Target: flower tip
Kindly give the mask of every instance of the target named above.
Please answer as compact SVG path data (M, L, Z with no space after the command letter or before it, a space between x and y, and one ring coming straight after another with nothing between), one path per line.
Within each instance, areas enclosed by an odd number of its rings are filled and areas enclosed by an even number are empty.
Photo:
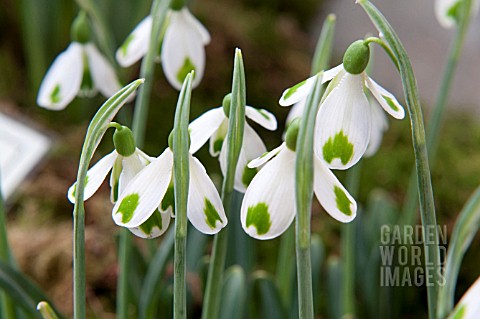
M38 303L36 308L37 310L41 310L41 309L45 308L47 303L44 301L42 301Z
M327 20L332 23L336 21L336 15L332 13L327 16Z
M236 48L235 51L235 55L239 57L240 59L242 56L242 52L240 48Z

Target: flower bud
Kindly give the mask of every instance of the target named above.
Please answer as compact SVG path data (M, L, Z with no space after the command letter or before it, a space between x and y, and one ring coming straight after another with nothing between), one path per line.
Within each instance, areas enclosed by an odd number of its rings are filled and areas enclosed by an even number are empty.
M119 125L115 126L116 130L113 136L113 140L116 151L122 156L125 157L131 156L135 152L136 148L135 142L132 131L128 127Z
M230 114L231 100L232 93L228 93L224 98L222 102L223 109L226 116L228 118Z
M297 151L296 150L297 139L300 127L301 122L301 118L295 118L290 124L287 129L286 135L285 138L286 144L289 149L293 151Z
M72 41L84 44L90 41L90 28L88 19L87 15L85 11L81 11L75 19L71 27L71 35Z
M343 66L346 71L351 74L359 74L363 72L366 68L368 64L370 56L370 52L368 44L363 41L365 40L359 40L354 42L349 46L345 52L343 59Z

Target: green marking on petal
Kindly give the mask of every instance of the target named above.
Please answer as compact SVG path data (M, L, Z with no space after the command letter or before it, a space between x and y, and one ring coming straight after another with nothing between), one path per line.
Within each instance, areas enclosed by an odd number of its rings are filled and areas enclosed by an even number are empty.
M74 186L72 194L75 198L77 183L75 183ZM89 179L88 174L85 178L84 188L85 187L86 187L88 183Z
M122 214L122 223L126 223L130 221L132 219L134 212L138 206L139 202L139 194L135 193L130 194L125 197L124 197L120 205L116 214Z
M118 197L119 185L118 180L115 180L112 190L113 192L113 200L115 203L118 199Z
M130 34L123 43L120 48L121 52L123 56L126 56L127 54L128 47L131 42L134 38L135 36L132 34Z
M395 111L399 111L399 108L398 107L393 100L393 99L385 95L382 95L382 96L387 103L390 107L391 109Z
M458 1L447 10L446 15L451 18L458 22L460 16L461 10L462 1Z
M323 149L323 156L325 160L329 163L331 163L333 159L338 158L340 159L343 165L347 164L353 156L353 148L354 150L353 144L349 142L348 137L344 135L343 130L337 133L333 139L331 138L328 139L327 143L324 144Z
M221 224L223 222L218 213L218 212L211 202L206 198L205 199L205 203L204 212L206 216L206 223L213 229L217 228L216 227L216 221L220 221Z
M265 203L259 203L254 206L250 206L247 211L246 226L249 227L253 225L256 229L258 235L262 235L267 233L271 226L270 214L268 211L268 205Z
M266 152L261 155L260 158L262 158L266 157L269 153L267 150Z
M340 211L346 215L351 216L352 212L350 207L351 203L350 201L343 190L337 186L334 187L334 191L336 198L336 203L337 207Z
M259 113L260 113L261 116L268 120L270 120L270 117L266 111L262 109L254 109Z
M242 178L242 182L244 185L244 186L248 187L248 186L257 173L258 172L257 168L250 168L247 166L245 166L243 171Z
M140 230L142 230L144 234L149 235L151 235L153 229L156 227L161 230L163 226L162 222L162 218L161 214L158 209L144 222L144 223L139 226Z
M213 148L214 152L216 153L220 152L223 144L224 139L218 139L214 141Z
M92 96L95 92L95 88L93 80L90 69L89 68L88 60L85 54L83 56L83 61L84 65L82 82L80 91L82 96L88 97Z
M194 71L196 70L195 67L190 59L190 58L187 57L184 61L184 62L183 66L179 69L176 76L178 81L182 84L185 78L192 70ZM194 76L195 78L195 73Z
M288 89L286 93L285 92L284 100L286 100L290 98L297 90L305 84L307 80L305 80Z
M170 206L172 209L173 214L175 214L175 208L174 189L173 182L171 182L168 187L166 192L164 198L162 199L161 206L162 211L166 211Z
M461 307L457 307L453 316L452 319L462 319L464 317L466 309L466 306L464 305L459 306Z
M60 95L61 87L58 83L54 88L50 95L50 99L52 103L56 103L60 102Z

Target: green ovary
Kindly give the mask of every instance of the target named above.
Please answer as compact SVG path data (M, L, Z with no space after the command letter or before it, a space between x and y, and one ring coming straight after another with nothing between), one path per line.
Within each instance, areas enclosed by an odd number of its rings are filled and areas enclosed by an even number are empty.
M338 132L333 139L330 137L323 147L323 156L326 161L330 163L336 158L340 159L343 165L347 164L353 156L353 148L354 150L353 144L349 142L348 137L344 135L343 131Z
M266 234L269 230L271 226L270 214L268 211L268 205L265 203L259 203L256 205L248 208L246 222L246 226L249 227L253 225L256 229L258 235L262 235Z

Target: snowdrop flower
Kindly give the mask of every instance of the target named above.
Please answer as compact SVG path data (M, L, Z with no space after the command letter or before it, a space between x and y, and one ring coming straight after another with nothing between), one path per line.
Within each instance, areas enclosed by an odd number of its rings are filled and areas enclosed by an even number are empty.
M190 151L193 154L209 140L209 151L212 156L219 156L221 171L225 177L227 166L227 143L223 143L228 130L228 117L230 110L231 94L227 94L224 99L221 107L211 109L195 120L189 125L189 129L192 139ZM249 124L245 122L242 147L236 169L234 187L238 192L245 192L246 188L257 172L257 168L251 168L247 166L248 162L267 152L266 148L262 140ZM269 130L276 130L277 124L275 116L269 112L263 109L257 109L250 106L246 106L245 115L258 124Z
M155 159L132 180L121 194L112 211L112 217L117 225L129 228L138 228L154 217L162 223L157 224L146 237L151 238L161 235L167 228L170 220L170 216L174 217L175 210L174 205L174 193L172 172L173 168L173 154L171 149L167 148L159 157ZM187 209L187 217L196 229L205 234L215 234L227 225L227 220L220 196L202 164L190 154L189 163L190 176Z
M243 229L251 236L257 239L272 239L282 234L290 225L295 217L295 173L296 143L300 120L298 119L292 122L287 131L285 142L277 148L250 162L248 167L257 167L264 165L251 182L245 194L241 208L241 221ZM326 211L334 218L341 222L346 223L352 221L356 215L357 205L355 201L321 159L314 155L314 192L317 198Z
M458 303L453 311L447 319L476 319L480 318L480 277L475 282L467 291Z
M210 41L210 34L206 29L191 13L186 7L175 7L170 10L169 15L169 23L166 29L162 45L161 54L161 61L166 78L175 89L180 90L186 75L194 69L195 75L192 85L196 88L202 79L205 67L205 47ZM149 16L141 21L116 52L116 56L117 60L121 66L127 67L133 64L146 55L149 45L152 26L152 18Z
M461 0L435 0L435 11L437 19L441 26L445 28L451 28L458 24L458 20L461 15L462 5L467 1ZM472 18L476 16L478 12L480 5L480 1L476 0L472 0L471 14Z
M385 125L373 118L373 110L364 91L365 85L385 111L396 119L404 118L405 112L402 106L393 95L375 82L364 72L369 60L369 46L362 39L351 44L344 56L343 64L323 73L322 82L332 80L327 88L319 109L316 120L315 145L315 151L317 155L327 162L329 167L333 169L346 169L356 164L366 151L371 139L371 134L376 134L375 130L380 130L378 125ZM283 106L291 105L305 99L315 80L314 76L284 91L279 103Z
M37 99L37 104L42 107L52 110L63 110L76 96L83 97L90 97L95 95L99 90L104 96L109 97L121 89L121 85L116 75L113 67L90 40L88 21L85 13L81 12L72 25L72 42L65 51L58 55L50 67L41 84Z

